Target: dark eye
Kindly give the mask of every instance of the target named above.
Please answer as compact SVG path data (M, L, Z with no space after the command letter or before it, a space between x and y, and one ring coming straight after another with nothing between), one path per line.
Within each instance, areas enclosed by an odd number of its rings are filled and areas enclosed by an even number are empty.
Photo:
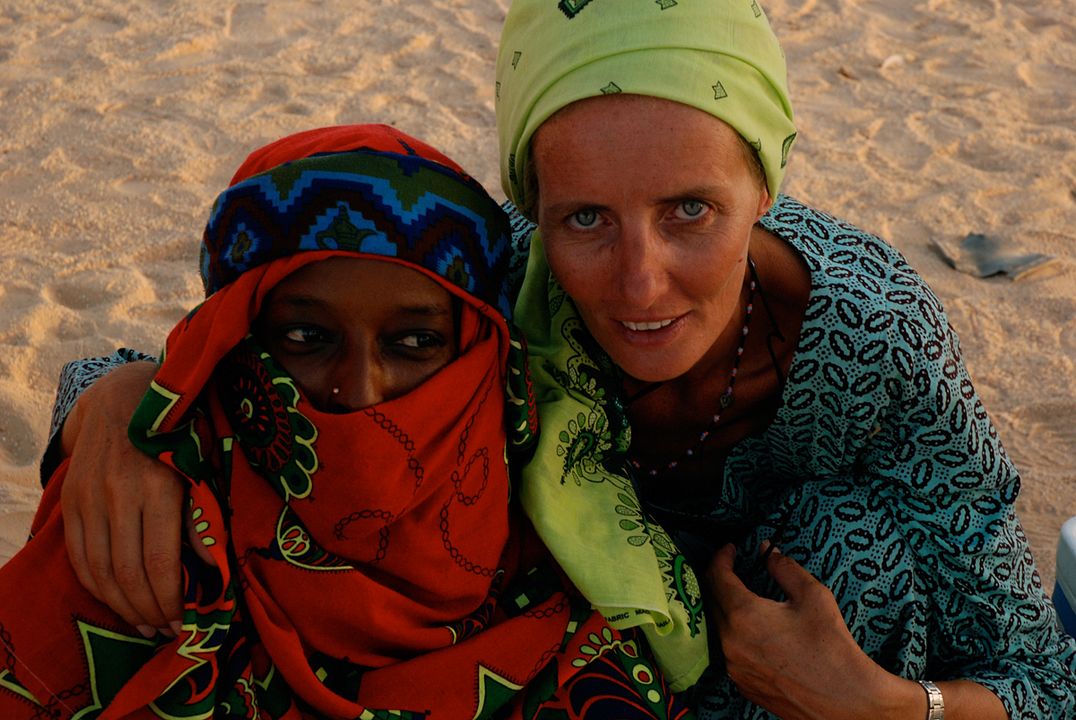
M675 212L679 218L688 220L700 218L707 211L707 205L701 201L695 200L685 200L678 204Z
M448 344L440 333L428 330L416 330L411 333L397 336L391 343L392 347L407 355L424 355L425 351L438 350Z
M446 344L444 340L439 334L431 332L416 332L404 335L396 339L395 344L408 348L420 349L442 347Z
M299 344L308 344L328 342L332 339L329 333L315 326L296 326L286 330L283 334L283 339L289 342Z
M574 228L584 230L593 228L597 223L599 219L599 215L597 211L592 209L585 209L573 213L568 219L568 224Z

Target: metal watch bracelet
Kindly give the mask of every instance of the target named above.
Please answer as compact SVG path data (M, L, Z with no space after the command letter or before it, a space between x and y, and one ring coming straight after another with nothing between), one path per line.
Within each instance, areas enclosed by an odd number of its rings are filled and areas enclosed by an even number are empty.
M942 692L933 682L921 680L918 682L923 688L927 695L927 700L928 704L927 711L926 720L944 720L944 704Z

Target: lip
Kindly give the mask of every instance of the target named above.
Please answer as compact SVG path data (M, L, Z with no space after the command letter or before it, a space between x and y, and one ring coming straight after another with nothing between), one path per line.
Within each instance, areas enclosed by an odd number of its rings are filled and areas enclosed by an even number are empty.
M670 342L679 335L685 324L686 314L654 320L614 320L614 324L621 336L627 342L634 345L652 346L664 344ZM629 323L635 328L629 327Z
M620 321L628 330L635 331L653 331L662 329L670 325L675 321L675 317L657 321L642 321L636 322L625 320Z

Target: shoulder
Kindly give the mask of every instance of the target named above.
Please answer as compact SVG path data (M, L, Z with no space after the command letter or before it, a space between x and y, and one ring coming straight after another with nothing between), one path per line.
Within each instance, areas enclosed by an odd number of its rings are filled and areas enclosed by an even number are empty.
M792 365L789 369L785 413L800 412L804 417L788 417L789 423L826 423L834 436L863 442L889 419L911 415L929 404L934 414L957 398L973 403L976 399L968 397L970 385L961 362L959 344L936 296L898 250L882 239L847 222L783 196L762 221L764 227L796 250L809 268L811 288ZM831 412L814 415L820 406Z
M941 303L922 278L895 247L879 237L824 212L807 206L787 196L782 196L762 221L763 226L795 249L810 269L811 290L804 323L804 340L837 334L837 342L846 337L852 345L862 347L864 343L883 336L890 343L918 353L930 344L936 353L948 338L950 330Z
M797 250L811 270L813 286L825 288L830 280L840 284L852 281L863 286L865 291L879 296L897 290L926 290L926 285L900 252L883 239L854 225L782 195L761 221L762 225Z

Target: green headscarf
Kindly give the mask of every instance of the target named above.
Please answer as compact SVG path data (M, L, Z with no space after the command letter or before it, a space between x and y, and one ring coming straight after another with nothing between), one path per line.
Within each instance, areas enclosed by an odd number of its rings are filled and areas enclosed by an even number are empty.
M503 189L518 207L526 207L523 184L530 140L539 126L560 109L576 101L605 94L628 93L666 99L692 106L723 120L754 146L763 164L770 195L777 198L789 152L796 136L788 90L784 55L757 0L513 0L502 32L497 68L497 114Z
M541 428L533 458L523 467L520 500L537 533L573 583L615 629L641 628L672 690L682 691L696 683L710 661L701 590L697 576L666 531L644 511L631 480L625 473L625 454L632 440L627 416L617 398L620 385L611 361L585 330L572 302L551 276L539 233L533 235L526 276L516 307L518 320L526 335Z

